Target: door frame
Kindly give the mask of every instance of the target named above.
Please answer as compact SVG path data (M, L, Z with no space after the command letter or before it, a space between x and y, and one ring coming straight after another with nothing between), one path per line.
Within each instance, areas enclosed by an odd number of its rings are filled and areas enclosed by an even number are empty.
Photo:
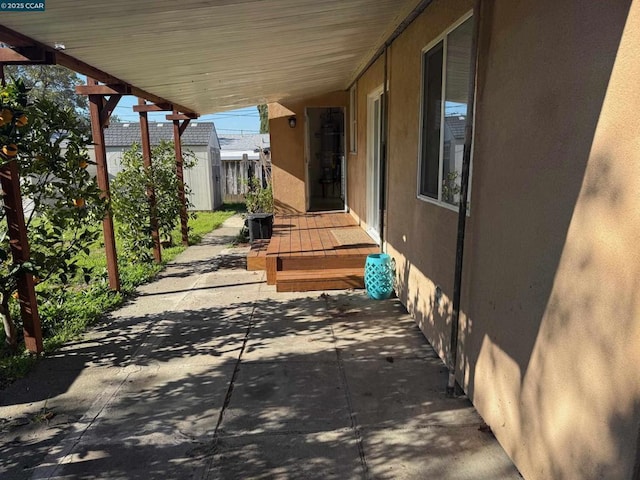
M304 111L304 140L305 144L304 148L305 152L305 163L304 167L305 183L305 212L309 212L310 208L310 197L311 195L310 178L309 170L310 166L310 145L309 130L310 128L309 115L308 111L310 107L306 107Z
M366 166L366 220L367 232L379 245L381 242L380 229L380 164L382 151L380 138L382 117L382 105L384 89L383 85L381 84L367 95L367 114L366 137L367 143ZM374 140L377 134L378 139L377 152L377 166L375 160L375 149ZM375 122L375 110L374 106L376 101L378 101L378 123Z
M305 123L304 128L304 144L305 166L305 211L310 212L311 189L310 180L311 153L310 148L310 133L309 110L318 110L327 109L340 110L342 117L342 147L341 170L341 179L340 192L343 193L343 209L338 211L349 212L347 200L348 191L347 170L346 139L347 128L346 123L346 107L342 106L314 106L312 107L305 107L304 114Z

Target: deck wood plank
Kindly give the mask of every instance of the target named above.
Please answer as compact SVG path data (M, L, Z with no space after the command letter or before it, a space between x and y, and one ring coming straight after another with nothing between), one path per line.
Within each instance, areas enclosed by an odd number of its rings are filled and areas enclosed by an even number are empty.
M318 213L283 215L277 215L274 222L273 236L267 247L263 245L261 252L251 251L247 256L247 262L253 269L263 265L267 272L267 283L275 285L278 291L303 291L348 288L361 288L366 255L378 252L379 248L372 240L370 245L340 246L331 231L345 229L360 228L355 220L350 214L344 212Z
M318 234L322 242L324 251L324 256L334 256L338 254L335 249L336 245L335 239L330 231L332 226L332 222L330 217L326 214L320 214Z
M289 256L300 255L301 251L300 226L301 216L296 216L292 218L292 228L290 233L291 239L291 246Z
M313 256L315 252L313 247L309 224L309 216L301 216L301 234L302 256Z
M312 248L314 255L320 255L323 250L323 244L318 234L319 228L317 224L317 215L311 215L307 217L307 225L309 229L309 236L310 234Z

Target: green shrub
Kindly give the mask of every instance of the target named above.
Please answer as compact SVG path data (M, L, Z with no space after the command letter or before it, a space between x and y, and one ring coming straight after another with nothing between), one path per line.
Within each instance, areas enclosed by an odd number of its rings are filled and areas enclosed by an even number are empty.
M156 206L155 213L161 238L168 244L172 243L172 232L178 221L181 206L178 194L178 180L176 175L174 150L173 143L164 141L152 149L152 166L150 170L144 167L141 149L137 143L124 153L122 160L123 170L117 174L111 185L112 206L114 217L119 224L117 233L124 246L123 255L125 259L135 261L150 261L153 244L151 233L151 206L147 191L151 186L155 192ZM193 167L196 162L195 154L187 151L183 154L185 170ZM189 187L185 184L185 195L189 196Z
M246 209L248 213L269 213L273 212L273 195L271 183L269 183L265 186L263 186L260 180L256 177L252 177L248 184L248 188L245 197Z

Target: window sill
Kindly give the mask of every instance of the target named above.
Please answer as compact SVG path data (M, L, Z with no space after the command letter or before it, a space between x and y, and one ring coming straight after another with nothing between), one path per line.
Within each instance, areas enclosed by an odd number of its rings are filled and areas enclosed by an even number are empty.
M441 207L456 213L459 213L459 206L450 204L430 197L418 194L417 199L430 204ZM468 218L470 215L470 209L467 209L466 214Z

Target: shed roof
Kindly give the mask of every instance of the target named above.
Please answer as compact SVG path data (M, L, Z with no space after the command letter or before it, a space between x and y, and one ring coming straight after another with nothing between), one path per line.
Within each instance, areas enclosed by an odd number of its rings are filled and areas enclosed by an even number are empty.
M229 134L219 135L220 148L222 152L229 151L254 151L261 147L265 149L270 147L270 135L268 134L247 135Z
M134 2L127 0L58 0L47 3L43 13L2 12L1 25L54 49L64 49L64 54L152 94L201 114L211 113L246 106L304 97L347 88L357 75L402 22L423 0L221 0L213 1L191 0L161 0ZM0 41L11 37L11 32L0 30Z
M140 123L111 123L109 127L104 130L105 140L106 146L117 147L128 147L135 143L141 143ZM215 127L213 122L191 122L187 127L182 136L182 144L185 146L207 146L211 142L213 146L219 146ZM149 122L149 133L151 145L158 145L161 140L173 141L173 124L170 122L165 123L159 122Z

